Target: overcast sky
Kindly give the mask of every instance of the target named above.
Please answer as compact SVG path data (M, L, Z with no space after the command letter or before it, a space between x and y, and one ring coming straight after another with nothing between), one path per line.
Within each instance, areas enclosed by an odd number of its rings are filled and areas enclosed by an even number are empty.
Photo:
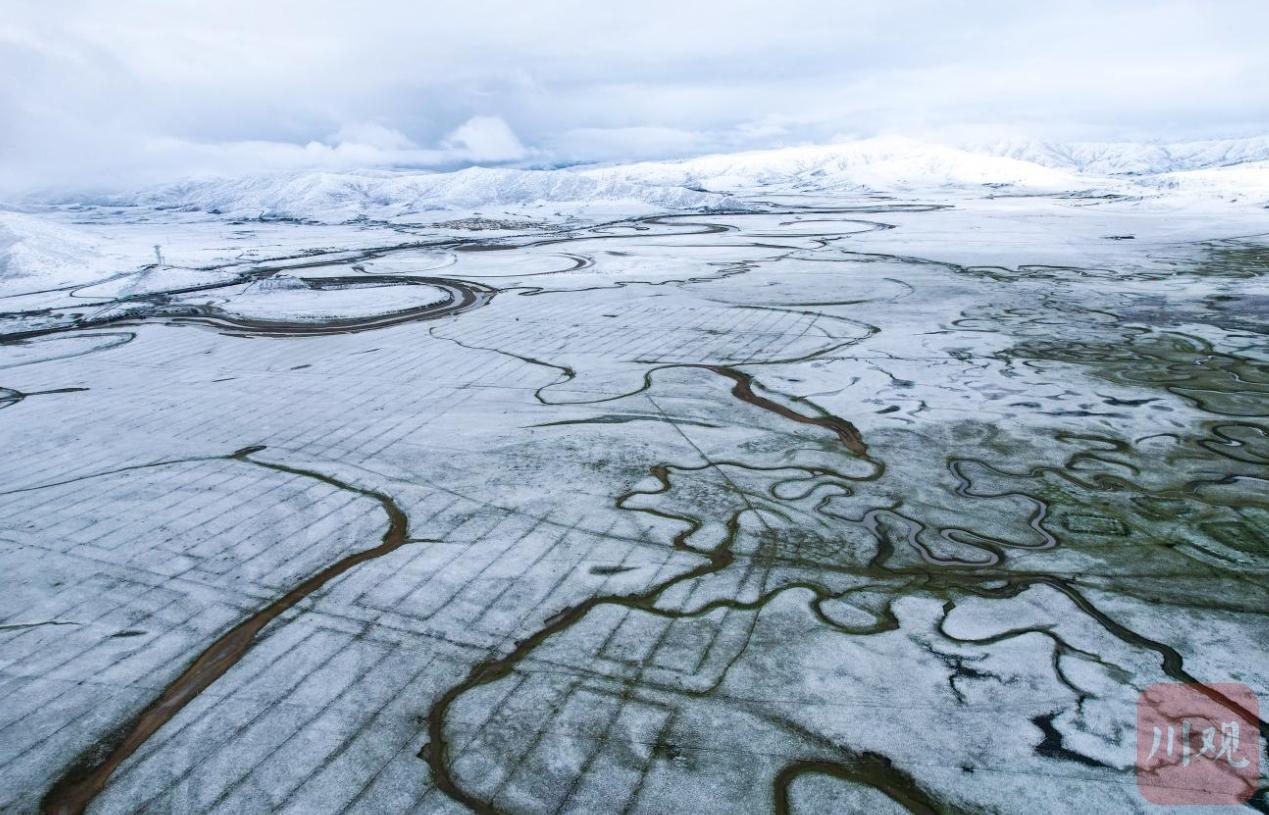
M552 0L425 2L418 0L0 0L0 189L134 186L191 174L394 165L447 168L475 163L551 164L667 157L892 134L951 141L1029 136L1054 139L1185 138L1263 133L1269 120L1269 0L795 0L752 2Z

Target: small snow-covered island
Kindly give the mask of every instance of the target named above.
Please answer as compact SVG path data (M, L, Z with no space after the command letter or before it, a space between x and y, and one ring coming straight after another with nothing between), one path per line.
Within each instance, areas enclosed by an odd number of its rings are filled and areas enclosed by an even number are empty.
M1269 812L1269 100L1262 94L1264 5L1047 3L956 11L934 3L674 4L610 11L558 1L530 10L489 0L446 12L383 0L372 14L282 1L199 10L138 1L65 7L18 1L0 40L0 404L0 812L36 815L143 813L544 813L1002 813Z

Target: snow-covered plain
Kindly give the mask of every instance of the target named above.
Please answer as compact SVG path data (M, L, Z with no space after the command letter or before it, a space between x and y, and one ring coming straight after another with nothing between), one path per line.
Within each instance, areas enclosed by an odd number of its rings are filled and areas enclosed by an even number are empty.
M1269 694L1269 473L1269 252L1263 155L1252 145L1092 152L1000 146L969 151L890 140L647 165L550 171L466 171L445 177L383 172L190 183L133 195L0 212L0 426L0 569L0 810L16 812L838 812L1152 812L1135 782L1137 694L1156 681L1241 682ZM1244 733L1245 756L1264 747Z

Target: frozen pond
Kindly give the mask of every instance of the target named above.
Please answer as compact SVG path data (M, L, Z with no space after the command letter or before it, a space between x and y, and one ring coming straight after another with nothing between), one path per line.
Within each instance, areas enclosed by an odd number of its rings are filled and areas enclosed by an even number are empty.
M0 809L6 812L431 813L1152 812L1135 779L1137 695L1159 681L1239 682L1269 694L1269 257L1256 218L1061 197L834 203L791 195L746 212L418 228L234 222L174 215L165 265L22 283L0 290L0 569ZM124 214L96 219L99 232L148 246L153 225Z

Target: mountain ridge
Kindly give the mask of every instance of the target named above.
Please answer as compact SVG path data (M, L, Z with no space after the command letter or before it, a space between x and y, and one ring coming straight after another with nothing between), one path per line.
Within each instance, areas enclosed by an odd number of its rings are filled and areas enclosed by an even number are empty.
M478 210L489 207L525 208L552 205L651 211L717 210L737 207L756 191L839 193L890 191L916 193L1010 187L1041 193L1089 192L1155 196L1181 192L1243 198L1269 197L1269 137L1175 143L1002 141L965 148L889 136L848 142L768 149L675 160L558 169L470 168L450 172L374 169L342 171L303 171L232 178L192 179L121 194L65 197L54 203L101 207L129 207L198 212L234 217L345 222L358 219L415 220L428 213Z

